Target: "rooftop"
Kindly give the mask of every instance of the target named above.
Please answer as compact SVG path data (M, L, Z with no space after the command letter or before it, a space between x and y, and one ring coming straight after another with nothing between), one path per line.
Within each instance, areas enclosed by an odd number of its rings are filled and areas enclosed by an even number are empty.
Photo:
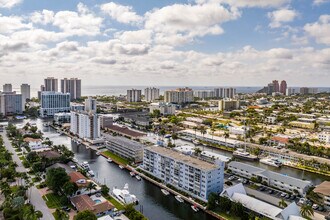
M107 141L111 144L115 144L127 147L128 148L134 150L143 150L144 147L145 146L140 143L135 141L130 140L126 138L118 136L107 136Z
M111 126L106 126L106 128L115 132L118 132L123 134L126 135L133 137L138 137L145 136L145 134L143 133L134 131L126 127L123 127L115 125L109 125Z
M319 193L323 195L330 196L330 181L325 181L320 184L321 185L316 186L314 190L312 190L316 193Z
M144 149L161 155L167 157L171 158L175 160L180 161L184 163L199 169L206 170L213 170L219 168L214 164L210 163L191 157L178 152L173 150L162 147L155 146L151 147L148 147Z
M103 212L107 212L109 210L113 209L114 207L111 203L107 201L99 203L97 203L91 199L88 195L80 195L72 198L71 197L71 201L77 209L79 211L89 210L95 213L96 214Z

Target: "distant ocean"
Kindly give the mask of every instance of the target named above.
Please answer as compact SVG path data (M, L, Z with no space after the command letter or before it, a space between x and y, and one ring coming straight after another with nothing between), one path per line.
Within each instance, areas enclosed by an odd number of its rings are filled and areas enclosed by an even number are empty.
M137 89L141 89L143 94L144 93L144 89L149 86L82 86L82 95L85 96L106 95L116 95L114 96L122 95L126 95L127 90L132 88ZM253 93L261 89L263 87L237 87L233 86L233 88L236 88L237 93ZM213 86L189 86L187 87L191 88L196 91L199 90L213 90L214 88L223 87L227 87L225 86L217 86L219 87ZM160 94L163 95L164 91L173 89L181 87L185 87L183 86L153 86L160 89ZM328 87L321 87L317 89L320 92L330 92L330 88ZM31 88L31 95L33 96L37 96L37 93L38 89L36 88ZM299 87L290 87L296 89L297 92L299 92Z

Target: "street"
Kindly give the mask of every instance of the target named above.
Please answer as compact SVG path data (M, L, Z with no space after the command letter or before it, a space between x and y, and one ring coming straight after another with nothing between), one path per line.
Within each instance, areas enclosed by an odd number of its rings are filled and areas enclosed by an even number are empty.
M46 204L44 200L43 200L39 191L35 186L34 186L29 189L30 200L31 204L36 208L34 209L41 211L43 214L43 218L42 216L41 220L54 220L54 218L52 214ZM26 168L23 165L21 161L17 155L8 138L5 131L4 130L1 134L3 138L4 144L8 151L12 153L13 154L12 156L13 160L18 164L17 169L16 167L17 172L27 172Z

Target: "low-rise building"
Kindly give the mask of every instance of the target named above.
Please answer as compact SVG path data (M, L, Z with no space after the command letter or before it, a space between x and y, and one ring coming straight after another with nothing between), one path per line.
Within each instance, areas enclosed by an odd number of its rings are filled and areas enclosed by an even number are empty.
M100 123L101 129L104 129L109 127L113 125L113 121L114 121L113 117L105 115L101 115L103 116L100 116Z
M229 128L228 126L229 133L237 135L245 135L246 131L247 129L249 129L244 126L238 127L230 126Z
M318 140L321 142L330 143L330 133L328 132L321 132L323 133L319 133L318 136Z
M29 145L28 146L32 152L33 151L34 151L46 148L48 148L48 146L43 144L42 145L42 140L40 139L36 139L27 137L22 140Z
M79 172L74 171L69 173L70 181L71 182L77 184L78 188L78 189L75 194L76 195L89 194L93 194L99 192L101 188L95 183L88 179L83 175ZM91 183L91 182L96 186L95 189L93 189L89 190L88 187L89 183Z
M63 113L55 113L54 116L54 120L56 124L70 123L71 115L71 113L67 112Z
M106 143L106 147L107 149L115 154L120 156L135 163L139 163L143 161L143 153L144 145L140 144L139 142L133 141L123 137L117 136L108 136L107 139Z
M313 191L319 195L322 199L322 202L326 209L330 210L330 181L325 181L320 184L321 185L316 186L314 190Z
M233 173L238 175L249 179L253 178L258 179L263 182L270 186L292 193L298 192L301 195L305 195L306 192L313 184L309 181L299 179L289 176L267 170L240 162L233 161L228 164L228 169Z
M158 103L151 103L149 106L149 110L151 114L152 112L153 114L154 110L159 110L160 112L160 114L165 115L171 115L175 114L176 106L177 105L170 103L160 102Z
M290 126L298 128L310 129L314 129L315 127L315 123L302 122L298 121L293 121L289 123Z
M276 117L271 116L267 116L269 117L266 117L264 122L268 124L275 124L276 122Z
M129 129L128 127L115 125L112 125L105 128L106 131L110 131L112 132L123 136L134 140L140 139L142 137L146 136L146 134L141 132L138 132L134 130Z
M214 163L209 163L180 153L174 150L169 149L162 147L155 146L151 147L144 148L143 164L143 168L146 172L159 179L165 184L168 184L178 189L187 193L192 196L207 202L208 195L212 192L219 194L223 188L225 163L219 160Z

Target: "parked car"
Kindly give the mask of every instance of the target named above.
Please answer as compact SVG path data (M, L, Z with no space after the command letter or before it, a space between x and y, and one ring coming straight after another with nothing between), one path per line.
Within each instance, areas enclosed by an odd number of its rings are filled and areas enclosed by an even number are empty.
M235 176L231 176L227 179L231 181L235 179Z
M291 196L288 194L285 196L285 199L290 199Z
M319 206L318 211L324 212L325 210L326 209L322 206Z
M285 197L287 194L283 192L283 194L282 192L280 196L282 197Z
M296 196L295 195L291 195L290 198L290 200L295 200L296 198Z
M298 202L298 204L302 204L300 205L305 204L306 204L306 199L304 198L300 198Z
M266 189L266 188L262 186L258 189L261 191L265 191Z
M268 194L273 194L274 191L271 189L269 191L268 189Z
M62 210L68 212L71 210L69 207L65 206L64 207L63 205Z

